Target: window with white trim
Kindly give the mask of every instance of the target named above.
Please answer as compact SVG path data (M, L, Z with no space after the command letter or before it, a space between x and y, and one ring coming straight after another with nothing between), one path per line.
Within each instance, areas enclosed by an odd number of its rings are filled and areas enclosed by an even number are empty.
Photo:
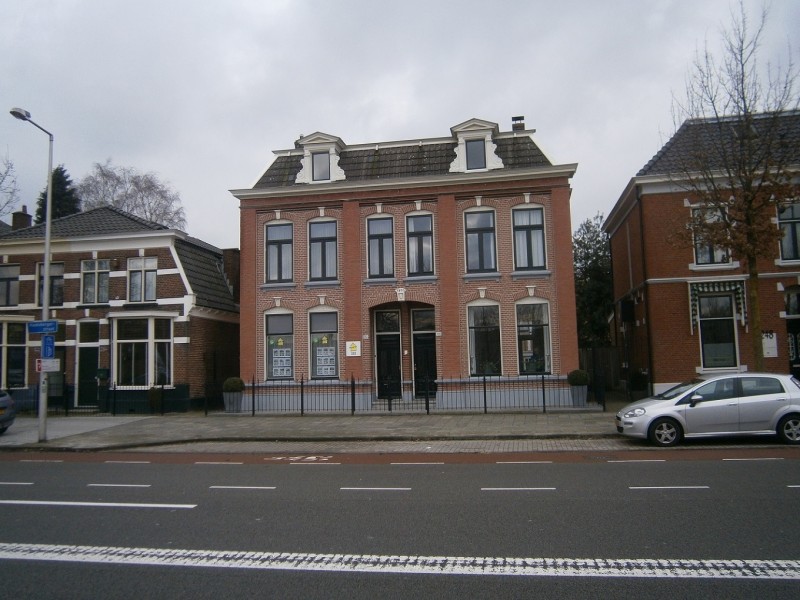
M466 212L465 214L466 257L467 263L467 272L496 272L495 229L495 212L490 210Z
M367 220L368 236L369 272L369 278L388 278L394 276L393 235L393 220L390 216L385 218L372 218Z
M146 318L115 319L115 333L116 367L115 380L118 386L148 386L172 385L172 320L168 318L146 317Z
M314 152L311 154L312 158L312 177L313 181L323 181L330 180L330 153L326 151L324 152Z
M309 280L333 280L337 278L337 221L314 221L309 223Z
M64 291L64 263L51 263L49 266L49 307L62 306L64 299L63 295ZM42 284L44 273L44 263L37 264L38 276L38 305L41 306L43 301L43 289Z
M479 305L468 307L469 354L471 376L486 375L499 375L501 370L500 319L498 305Z
M26 384L27 349L27 328L26 323L14 322L0 322L0 371L1 379L0 383L3 389L24 388Z
M703 239L701 235L695 234L694 248L695 250L695 263L698 265L707 265L728 264L730 260L728 249L723 247L717 246ZM721 221L721 214L719 209L705 208L696 208L692 211L694 220L702 220L708 223L713 223Z
M267 351L267 379L290 379L293 374L293 317L292 313L265 314L266 345Z
M550 372L551 358L549 320L549 307L547 303L541 302L537 303L521 303L516 305L519 370L520 374L541 374Z
M800 203L793 203L783 207L779 211L779 225L782 233L781 244L781 259L786 261L795 260L800 260Z
M698 311L702 364L704 369L737 367L735 311L734 307L734 297L730 294L721 294L719 295L706 295L698 297Z
M309 312L309 329L311 360L311 377L315 379L334 378L338 377L338 314L334 312Z
M486 169L486 157L485 140L482 138L478 139L469 139L465 140L466 156L466 170L475 170Z
M408 276L419 276L432 275L434 270L433 261L433 240L432 214L407 216L407 236L408 270Z
M545 257L544 212L542 208L526 208L512 210L513 220L515 270L531 270L544 269L546 265Z
M128 273L128 298L129 302L155 302L157 298L156 295L156 289L157 269L158 261L157 257L137 257L128 259L127 269Z
M109 301L108 289L109 291L110 259L105 259L93 260L83 260L81 263L81 300L83 304L107 304Z
M266 225L266 283L274 283L289 282L293 280L292 262L293 240L293 227L291 223L280 223Z
M19 302L19 281L20 269L19 265L2 265L0 268L0 306L17 306Z

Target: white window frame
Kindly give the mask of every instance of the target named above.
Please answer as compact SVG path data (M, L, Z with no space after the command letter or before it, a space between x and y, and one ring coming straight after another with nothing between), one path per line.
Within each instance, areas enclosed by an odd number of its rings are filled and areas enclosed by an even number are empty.
M169 316L142 316L132 315L113 319L114 358L112 367L113 371L113 380L119 389L139 389L155 386L174 387L174 350L175 346L174 335L174 319ZM146 353L144 359L146 363L145 383L120 382L121 372L122 346L134 344L144 345ZM147 321L147 337L141 338L120 339L119 326L121 321ZM156 344L168 343L169 352L167 381L159 381L156 366L157 355ZM156 337L155 322L159 320L169 321L169 338Z
M514 263L515 271L539 271L547 269L546 215L545 209L542 205L534 204L525 204L513 208L511 215L511 222L513 241ZM529 255L532 263L535 258L535 231L541 231L541 244L540 248L542 261L540 265L534 265L520 266L518 262L519 250L517 232L525 232L525 253L527 258ZM530 212L534 213L538 212L541 216L541 224L525 225L517 226L515 222L516 215L522 212Z
M153 256L141 256L127 259L127 272L128 302L135 303L151 303L157 301L157 282L158 258ZM138 285L134 287L133 276L137 272L140 276L140 280ZM148 295L148 279L152 278L152 297ZM135 299L134 289L138 292L138 299Z
M13 320L2 320L0 324L3 328L0 332L0 386L4 389L19 389L27 387L28 365L28 342L27 323ZM8 380L8 354L10 348L22 349L24 355L22 379L21 385L11 387ZM24 342L12 343L8 343L8 334L9 324L19 328L24 332Z
M309 378L322 380L331 379L338 379L340 370L339 335L341 325L339 311L327 309L313 309L308 312L308 328ZM334 315L336 320L336 331L312 331L312 315ZM334 334L335 340L319 344L313 340L315 335L324 336ZM320 356L318 345L326 346L333 349L333 353L327 352L324 356ZM325 364L320 364L319 359L324 359Z
M698 337L700 357L701 372L716 371L725 371L738 370L740 365L737 319L737 308L735 294L731 292L721 292L719 293L704 293L698 296L698 306L697 310L698 328ZM734 364L730 365L707 365L704 349L703 330L703 322L719 321L723 320L730 321L733 333L733 358ZM729 298L731 308L731 312L730 316L720 317L702 317L701 301L711 297L725 297Z
M109 304L109 287L111 267L110 259L90 259L81 261L81 280L80 303L93 305L98 304ZM87 276L94 276L94 282L91 287L94 296L94 300L90 302L86 300L87 284ZM102 301L100 292L103 287L105 292L105 300ZM106 274L104 287L101 284L102 274Z
M468 344L468 360L470 377L499 376L503 375L503 347L502 316L499 303L492 301L484 300L480 300L467 304L466 309L466 317ZM498 324L497 325L497 334L498 338L497 349L499 360L497 367L497 372L487 373L482 370L478 369L474 336L470 318L471 310L479 308L495 308L497 311Z
M552 313L550 304L547 300L535 298L528 298L515 303L515 313L517 357L518 368L521 375L538 375L552 372L552 362L553 358L552 353ZM520 327L541 327L545 328L544 343L544 371L525 372L522 367L522 360L520 342ZM547 325L521 325L519 321L519 314L518 309L522 306L544 306L547 312Z
M496 273L498 272L497 211L493 208L480 206L464 210L463 217L464 253L465 267L466 274L475 274ZM491 213L492 217L492 259L493 265L489 268L470 269L470 248L469 237L470 231L474 234L478 233L480 236L478 243L479 249L484 248L480 241L487 232L486 228L480 228L469 230L467 224L468 216L478 213ZM479 252L479 256L481 264L483 263L483 252Z
M395 259L395 224L393 216L385 213L379 213L366 219L367 257L367 274L368 278L376 280L396 278ZM391 225L391 231L390 235L391 245L391 273L384 272L385 258L382 253L379 253L379 258L384 259L379 262L380 269L377 273L373 274L372 269L372 251L371 244L373 237L370 233L370 223L379 220L387 220ZM374 239L379 240L386 240L387 234L375 234ZM382 242L380 248L384 247Z
M435 253L436 245L434 216L432 212L426 211L415 211L406 215L406 271L409 277L430 277L435 275ZM412 239L417 240L426 236L429 235L431 240L430 249L430 260L431 266L430 271L411 271L412 263L411 257ZM429 234L411 233L409 223L413 218L428 217L430 221L431 229ZM421 261L419 258L423 254L418 254L418 263L424 263L424 257ZM424 250L424 242L422 245Z
M338 235L338 220L329 218L316 218L308 222L308 275L309 281L335 281L338 277L338 250L339 246ZM322 224L334 224L334 237L312 237L311 231L314 225L319 225ZM317 277L313 276L312 267L313 248L314 244L320 244L320 266L322 275ZM333 269L334 271L332 275L327 272L328 258L328 244L333 241Z
M296 348L294 343L295 333L295 323L294 314L289 309L277 308L264 312L264 341L265 345L264 362L265 380L292 380L294 375L295 355ZM270 333L269 326L270 317L288 317L291 321L291 333ZM274 345L281 346L277 348L272 348L271 341L273 337L277 338ZM288 338L288 347L285 339Z

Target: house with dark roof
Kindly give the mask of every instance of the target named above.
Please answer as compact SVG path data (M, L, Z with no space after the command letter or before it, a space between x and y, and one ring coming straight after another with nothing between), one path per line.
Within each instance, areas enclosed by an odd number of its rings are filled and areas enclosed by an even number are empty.
M66 408L110 410L109 403L119 401L116 411L148 412L153 409L151 388L158 388L166 410L186 410L192 401L203 399L228 376L238 375L238 250L221 250L186 234L108 206L104 206L51 221L50 319L57 321L54 355L60 370L48 374L48 394L53 404L66 403ZM34 397L38 382L37 359L42 358L42 335L30 332L26 324L41 318L42 265L45 233L43 224L33 226L25 207L13 215L12 230L0 235L0 384L17 398Z
M553 164L534 141L534 130L525 129L522 117L516 117L511 131L501 132L496 123L474 118L454 126L445 137L347 145L340 137L320 132L302 136L289 149L274 151L275 158L252 188L231 190L241 205L241 372L245 380L268 390L272 384L303 381L325 387L333 397L340 384L348 397L350 379L359 383L358 404L366 408L391 399L409 402L426 394L438 408L458 408L451 392L482 378L517 382L538 402L529 381L547 380L565 386L564 376L578 364L570 215L570 183L576 164ZM501 403L489 390L487 403Z
M761 320L761 330L753 332L748 315L748 286L752 285L746 263L726 248L676 233L687 228L690 219L707 214L708 207L698 195L696 182L702 178L724 190L730 189L724 168L743 141L757 145L752 155L774 166L777 160L797 175L800 164L800 112L792 111L783 113L756 115L746 128L737 117L687 120L645 166L630 180L602 226L610 240L615 308L613 334L622 356L624 377L629 380L647 380L656 394L697 374L754 370L753 335L761 338L765 371L800 373L800 204L795 196L764 207L763 223L777 230L772 256L758 260L758 291ZM705 166L702 174L691 170L698 164Z

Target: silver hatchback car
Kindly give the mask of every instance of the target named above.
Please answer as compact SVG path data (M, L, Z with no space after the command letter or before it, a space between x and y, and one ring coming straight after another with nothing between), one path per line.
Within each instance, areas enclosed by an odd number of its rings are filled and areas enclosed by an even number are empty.
M617 432L631 437L646 438L657 446L674 446L684 438L699 438L720 436L777 434L782 441L789 444L800 444L800 381L792 376L763 373L737 373L695 379L678 385L658 395L635 402L623 408L616 415Z

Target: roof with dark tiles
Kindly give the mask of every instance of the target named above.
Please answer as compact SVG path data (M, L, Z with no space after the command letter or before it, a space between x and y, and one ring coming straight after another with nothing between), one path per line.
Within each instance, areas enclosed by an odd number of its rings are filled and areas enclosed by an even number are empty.
M638 172L637 176L667 175L673 173L679 173L692 163L692 157L702 157L703 162L712 167L723 167L722 149L729 148L732 152L742 133L741 120L732 116L718 119L698 119L685 121L674 135L644 167ZM758 136L763 142L771 140L775 142L771 149L786 159L786 164L800 164L800 111L788 111L778 115L762 114L754 115L752 135Z
M352 149L343 149L339 155L339 167L345 172L345 182L380 180L395 178L435 176L445 176L450 174L450 165L456 157L456 139L451 142L419 142L385 145L377 144L373 147L361 145ZM497 147L496 153L501 158L506 169L515 169L548 166L552 164L531 138L529 133L518 135L513 137L499 136L494 141ZM295 186L297 176L301 169L301 154L296 154L278 156L254 186L253 189Z
M73 214L53 220L51 224L51 238L65 238L82 237L103 234L132 233L145 231L168 230L166 226L146 220L111 206L104 206L86 211ZM13 231L0 235L0 240L13 240L43 238L45 234L45 223Z
M176 251L193 292L195 293L197 305L205 308L233 312L239 312L224 272L222 252L213 246L195 238L175 239ZM133 234L156 231L170 232L169 227L147 220L110 206L103 206L83 212L77 213L53 220L51 224L51 236L56 239L85 237L114 234ZM45 234L44 223L32 227L16 230L0 236L0 242L42 238Z

